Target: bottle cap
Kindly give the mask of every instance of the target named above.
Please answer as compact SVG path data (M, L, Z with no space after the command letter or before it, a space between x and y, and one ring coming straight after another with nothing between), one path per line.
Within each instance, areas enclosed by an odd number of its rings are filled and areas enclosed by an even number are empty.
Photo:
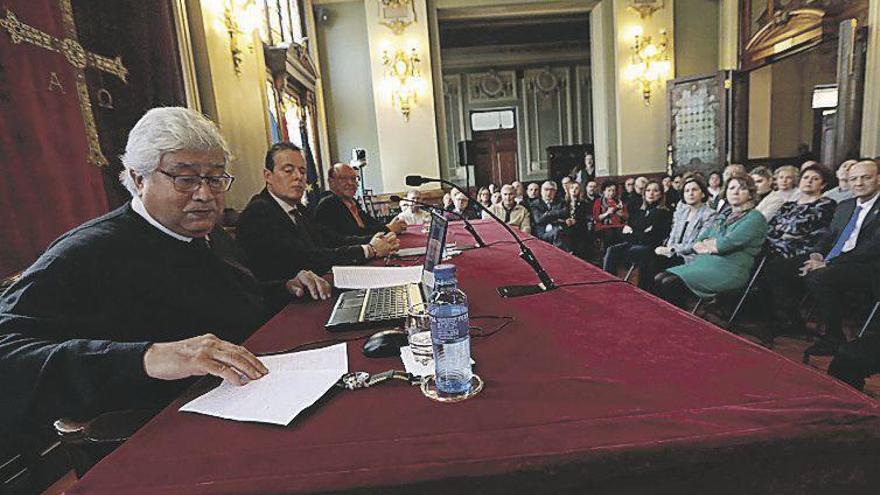
M435 280L435 283L441 283L451 281L456 279L456 266L451 264L442 264L435 266L433 272Z

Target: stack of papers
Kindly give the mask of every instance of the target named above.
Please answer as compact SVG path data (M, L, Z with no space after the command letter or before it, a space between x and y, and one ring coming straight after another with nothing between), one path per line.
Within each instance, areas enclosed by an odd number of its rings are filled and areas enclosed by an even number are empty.
M230 384L224 381L220 386L181 407L180 411L198 413L227 419L287 425L301 412L316 402L348 371L347 348L345 342L324 348L280 355L260 357L260 361L269 369L269 373L261 378L241 386Z

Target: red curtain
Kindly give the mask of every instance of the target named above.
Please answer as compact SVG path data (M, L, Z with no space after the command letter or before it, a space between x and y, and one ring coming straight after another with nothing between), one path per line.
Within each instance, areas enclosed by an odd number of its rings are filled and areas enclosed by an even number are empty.
M50 242L64 232L88 219L106 212L108 207L100 169L88 161L88 146L76 88L76 71L63 55L24 40L15 44L6 30L0 28L0 278L19 271L34 261ZM65 37L58 0L6 0L0 15L5 17L7 8L23 23L61 39Z

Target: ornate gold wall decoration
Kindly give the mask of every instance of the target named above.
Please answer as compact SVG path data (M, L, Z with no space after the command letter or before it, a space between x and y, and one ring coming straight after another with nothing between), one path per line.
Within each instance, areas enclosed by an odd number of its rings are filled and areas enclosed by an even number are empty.
M415 7L411 0L378 0L379 16L380 24L385 26L392 30L395 35L399 35L403 33L407 27L417 21Z
M64 38L58 38L19 21L17 17L11 10L6 9L6 18L0 18L0 28L8 33L13 44L25 42L63 55L75 70L75 81L81 115L85 127L89 150L89 162L99 166L105 166L108 162L101 150L90 99L84 73L85 68L91 67L115 75L125 83L128 73L119 56L112 59L86 51L77 40L77 34L70 0L59 0L64 30Z
M648 18L655 12L664 8L665 4L665 0L628 0L628 9L639 14L642 19Z

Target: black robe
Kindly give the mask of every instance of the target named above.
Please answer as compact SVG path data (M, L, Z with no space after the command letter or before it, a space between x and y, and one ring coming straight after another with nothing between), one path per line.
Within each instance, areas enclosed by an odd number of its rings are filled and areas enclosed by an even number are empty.
M109 410L155 405L173 397L191 381L159 381L144 374L143 355L152 342L171 342L211 332L222 339L240 343L269 317L264 297L270 294L277 304L288 298L281 283L260 284L240 262L241 256L231 239L218 226L210 236L212 247L198 247L169 236L148 223L127 204L118 209L86 223L63 235L0 297L0 375L4 406L0 408L0 424L9 428L27 419L34 426L60 417L87 418Z

